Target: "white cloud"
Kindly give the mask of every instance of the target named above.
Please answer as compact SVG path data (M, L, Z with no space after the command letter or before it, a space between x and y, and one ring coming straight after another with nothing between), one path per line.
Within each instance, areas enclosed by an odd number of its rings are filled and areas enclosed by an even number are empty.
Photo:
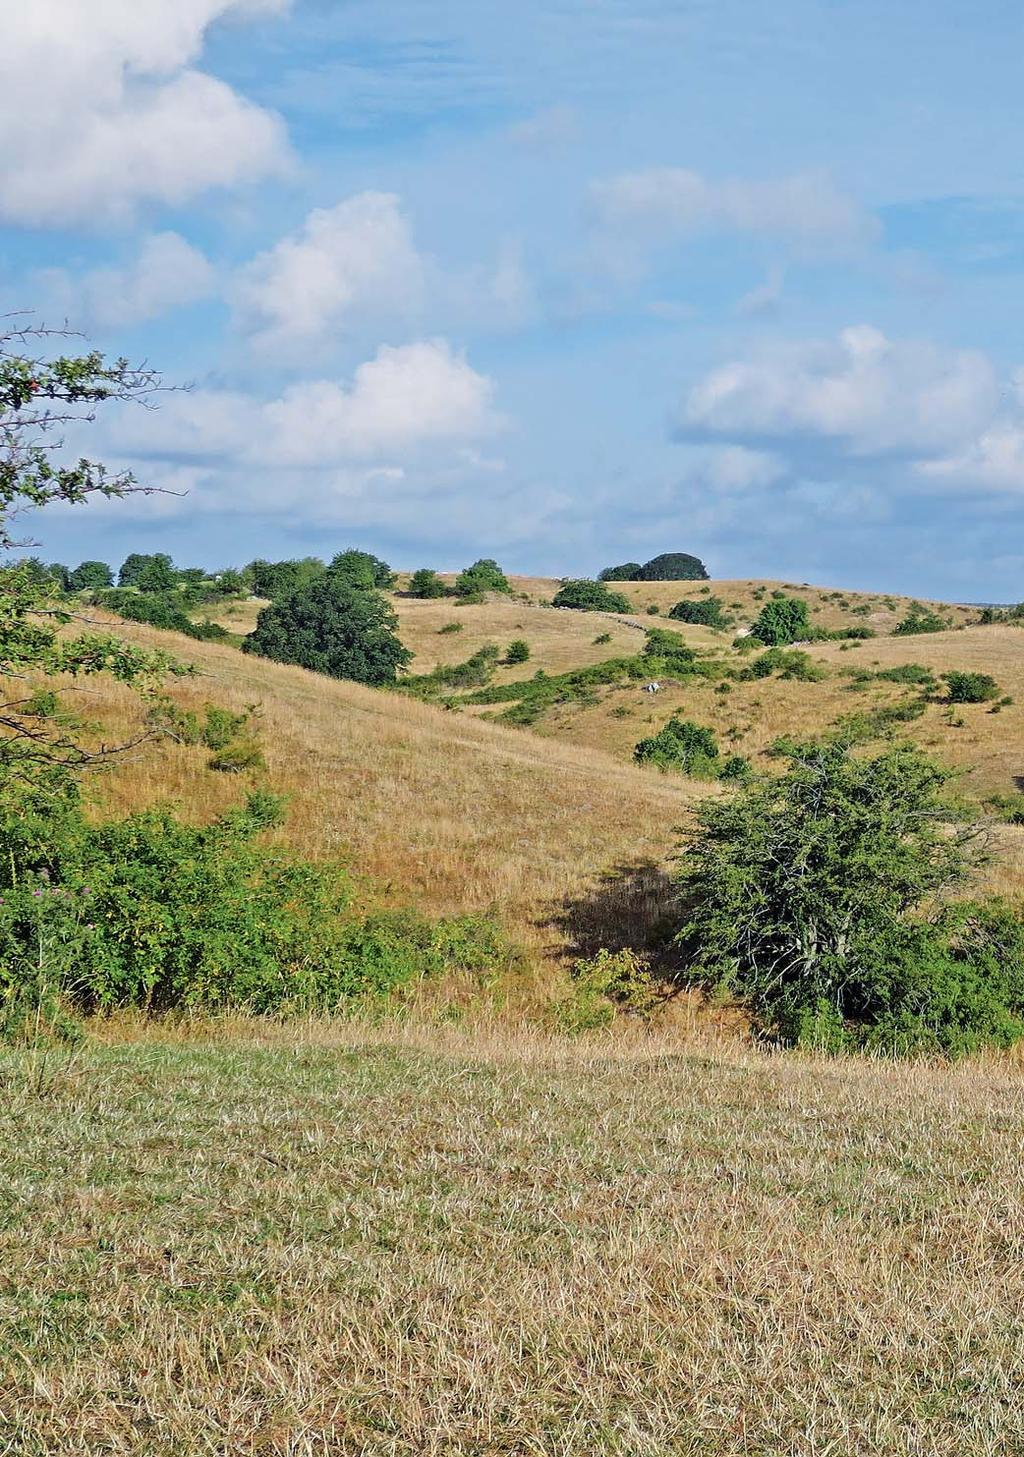
M760 318L777 313L782 298L785 280L785 274L782 268L775 265L769 271L764 281L741 297L736 304L736 315L745 318Z
M508 135L515 144L531 151L548 152L562 148L578 140L580 133L579 119L575 110L568 105L560 104L542 110L509 127Z
M702 466L702 475L715 491L728 494L759 489L772 485L785 475L785 466L775 455L738 445L728 445L713 449L707 453Z
M988 357L977 351L952 349L925 342L891 341L877 329L864 325L845 329L834 341L777 346L713 370L692 389L681 413L681 427L741 437L806 436L835 439L855 455L899 451L935 455L960 446L986 427L995 413L999 394L996 374Z
M236 391L204 389L167 396L157 411L120 410L104 442L104 456L134 466L140 479L204 467L221 484L215 492L219 509L243 510L276 501L281 511L314 505L321 491L335 489L340 481L350 493L369 482L405 480L408 472L474 469L470 446L502 428L503 421L494 406L492 381L473 368L442 339L384 347L356 370L349 384L327 379L302 381L270 401ZM211 503L201 491L192 505L202 509Z
M394 315L414 312L420 304L424 287L424 265L416 249L398 197L392 194L365 191L330 208L311 211L299 232L284 238L241 270L231 292L238 325L253 335L256 343L268 349L300 347L335 335L346 323L354 310L376 310Z
M138 324L211 295L215 282L214 270L205 256L174 231L149 235L143 242L136 258L127 267L96 269L76 279L64 270L47 270L35 275L38 284L53 309L89 327L113 328Z
M5 7L0 62L0 144L6 161L0 177L0 217L17 224L56 225L124 217L140 202L181 204L208 188L236 184L282 172L288 164L288 149L281 120L191 64L200 55L208 26L222 17L284 12L287 0L100 0L35 0Z
M292 464L314 464L325 458L403 457L428 445L469 440L487 433L496 426L492 382L478 373L442 339L396 347L382 346L374 359L360 365L349 388L330 381L313 381L294 385L278 400L265 407L269 460Z
M872 241L878 234L878 222L854 199L840 190L825 174L803 173L771 181L730 180L712 183L694 171L670 166L626 173L591 184L590 206L601 229L655 245L681 240L702 232L733 232L788 242L816 250L857 248Z
M1002 420L985 430L961 452L937 459L920 461L916 466L917 474L934 485L957 489L970 488L1013 493L1024 492L1024 421Z

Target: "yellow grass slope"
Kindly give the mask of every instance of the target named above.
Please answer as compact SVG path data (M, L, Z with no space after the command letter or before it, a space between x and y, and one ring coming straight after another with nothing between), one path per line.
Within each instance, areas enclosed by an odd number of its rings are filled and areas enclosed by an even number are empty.
M172 689L182 706L259 704L270 787L290 797L285 839L307 856L345 859L397 903L413 901L433 913L497 909L515 936L536 950L559 951L574 934L575 918L601 918L601 877L618 867L660 866L673 849L677 824L703 787L635 768L602 753L482 722L408 699L244 655L232 646L202 643L135 625L118 624L118 632L132 640L162 647L198 666L201 675ZM206 819L240 799L238 779L205 770L207 751L166 742L146 748L111 772L101 785L104 813L125 812L165 799L176 803L187 818ZM112 735L125 733L138 709L128 693L111 685L94 689L88 711ZM608 894L608 918L657 913L654 872Z

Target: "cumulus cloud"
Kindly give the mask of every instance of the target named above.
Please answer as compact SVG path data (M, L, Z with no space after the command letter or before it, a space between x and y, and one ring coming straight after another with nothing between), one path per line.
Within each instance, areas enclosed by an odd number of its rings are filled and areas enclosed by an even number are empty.
M397 490L409 495L440 479L478 473L471 447L503 426L495 407L493 384L440 339L382 348L355 371L349 383L326 379L302 381L269 401L238 391L203 389L167 397L158 411L121 410L103 443L105 458L133 469L144 484L191 479L194 493L180 509L287 513L301 510L308 519L322 519L329 502ZM129 498L122 508L150 514L155 508L141 498Z
M417 247L411 225L397 194L368 191L351 196L331 207L312 210L300 227L240 269L229 290L236 325L257 347L279 359L307 358L310 352L321 353L360 325L396 320L419 327L451 327L467 321L477 327L516 327L534 315L535 301L519 243L505 242L493 263L458 271L448 270Z
M854 454L897 452L939 453L960 445L986 427L996 410L999 394L997 376L989 359L978 351L953 349L921 341L892 341L874 327L863 325L844 329L835 340L768 347L749 359L728 363L705 376L691 391L681 411L681 429L742 437L805 436L834 439Z
M281 240L242 269L231 291L237 323L260 345L270 350L306 345L337 333L355 310L408 314L421 304L424 286L424 263L416 249L397 195L365 191L332 207L312 210L299 230Z
M109 0L89 5L77 0L36 0L6 7L0 53L0 142L6 162L0 176L0 217L17 224L48 226L123 217L141 202L181 204L208 188L246 182L284 171L290 157L280 118L245 99L225 83L195 67L208 28L216 19L285 11L290 0Z
M616 175L591 184L589 201L596 222L603 231L656 245L682 240L703 232L732 232L791 243L816 250L850 249L863 246L878 236L878 221L823 174L803 173L775 180L729 180L713 183L691 169L658 167Z
M163 232L145 238L135 259L125 267L95 269L76 279L64 270L46 270L36 275L36 281L53 309L90 327L111 328L136 325L208 296L215 290L215 271L204 255L175 232Z

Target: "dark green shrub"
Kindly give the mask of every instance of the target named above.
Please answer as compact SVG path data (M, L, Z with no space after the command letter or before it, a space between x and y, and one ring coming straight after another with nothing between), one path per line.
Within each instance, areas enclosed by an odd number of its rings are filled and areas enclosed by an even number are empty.
M873 675L877 680L909 684L914 684L930 688L935 686L937 681L932 670L922 665L914 663L909 663L878 671Z
M928 634L947 630L949 625L946 620L931 610L923 607L917 602L911 604L906 617L894 628L894 634L899 636Z
M993 701L998 698L1001 690L993 677L984 673L960 671L951 671L942 675L948 689L948 698L951 703L968 703L973 704Z
M163 630L179 632L196 640L220 641L229 638L227 631L218 624L208 621L195 623L187 616L181 595L175 592L155 593L140 593L119 589L94 593L93 600L127 620L153 626Z
M448 635L463 632L465 624L462 622L453 621L443 625L438 631L438 635Z
M259 559L251 563L244 569L243 576L248 578L252 595L274 601L306 586L314 580L324 575L327 566L320 559L312 557L274 562Z
M602 582L585 579L570 579L563 583L553 599L553 606L557 608L571 608L584 611L599 611L623 613L630 613L632 608L628 600L623 594L611 591Z
M395 576L388 564L373 554L357 549L348 549L335 555L327 567L327 573L358 588L374 588L384 591L389 590L394 584Z
M528 661L530 657L530 646L524 639L516 639L511 642L506 650L505 663L510 666Z
M472 597L480 601L486 592L511 593L511 587L504 573L494 559L480 559L460 573L455 582L455 593L462 598Z
M602 645L611 642L611 635L608 631L600 634L593 640L595 645Z
M756 779L731 798L702 804L684 852L679 882L687 911L677 940L690 961L691 977L739 997L772 1037L827 1049L872 1048L894 1055L930 1050L957 1055L987 1044L1006 1046L1024 1035L1024 922L1000 903L949 905L948 893L969 879L971 829L943 793L950 775L914 748L897 747L866 759L846 741L788 746L789 770L782 778Z
M773 598L765 603L751 629L752 636L767 646L785 645L800 640L809 640L813 631L810 621L806 602L799 599L773 594Z
M408 593L411 597L422 599L432 599L441 598L447 595L447 587L434 569L422 568L414 572L409 580Z
M616 566L608 567L599 572L597 580L602 582L623 581L635 581L640 579L643 569L640 563L634 562L628 562Z
M646 609L647 615L660 615L660 607L656 604L651 603Z
M808 654L798 649L772 648L758 655L738 676L743 680L762 679L777 673L782 679L809 682L823 681L828 675L827 670L821 665L815 663Z
M373 685L391 684L412 656L396 636L397 619L384 597L372 587L354 585L343 573L329 572L261 611L254 632L244 639L241 650L329 675Z
M257 741L249 737L233 739L214 752L207 762L210 769L221 772L232 773L239 773L264 770L266 766L264 755Z
M729 627L729 620L722 611L722 600L716 596L708 596L699 601L687 600L679 601L669 610L668 617L688 623L720 629Z
M696 557L687 553L664 553L645 563L641 569L639 580L650 581L707 580L709 575L702 561Z
M718 744L713 730L690 721L673 716L658 734L640 741L634 749L635 762L652 764L664 770L675 770L696 777L717 777L720 772Z

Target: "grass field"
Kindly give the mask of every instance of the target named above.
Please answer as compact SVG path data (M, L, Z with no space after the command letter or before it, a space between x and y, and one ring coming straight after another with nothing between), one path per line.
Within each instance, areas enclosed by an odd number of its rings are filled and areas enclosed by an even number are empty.
M114 1028L67 1061L0 1053L3 1178L0 1298L0 1450L18 1457L379 1454L383 1457L780 1457L1009 1457L1024 1450L1024 1091L1018 1067L998 1061L939 1068L814 1061L628 1033L575 1046L505 1031L393 1031L352 1026L259 1027L243 1022L189 1035Z

